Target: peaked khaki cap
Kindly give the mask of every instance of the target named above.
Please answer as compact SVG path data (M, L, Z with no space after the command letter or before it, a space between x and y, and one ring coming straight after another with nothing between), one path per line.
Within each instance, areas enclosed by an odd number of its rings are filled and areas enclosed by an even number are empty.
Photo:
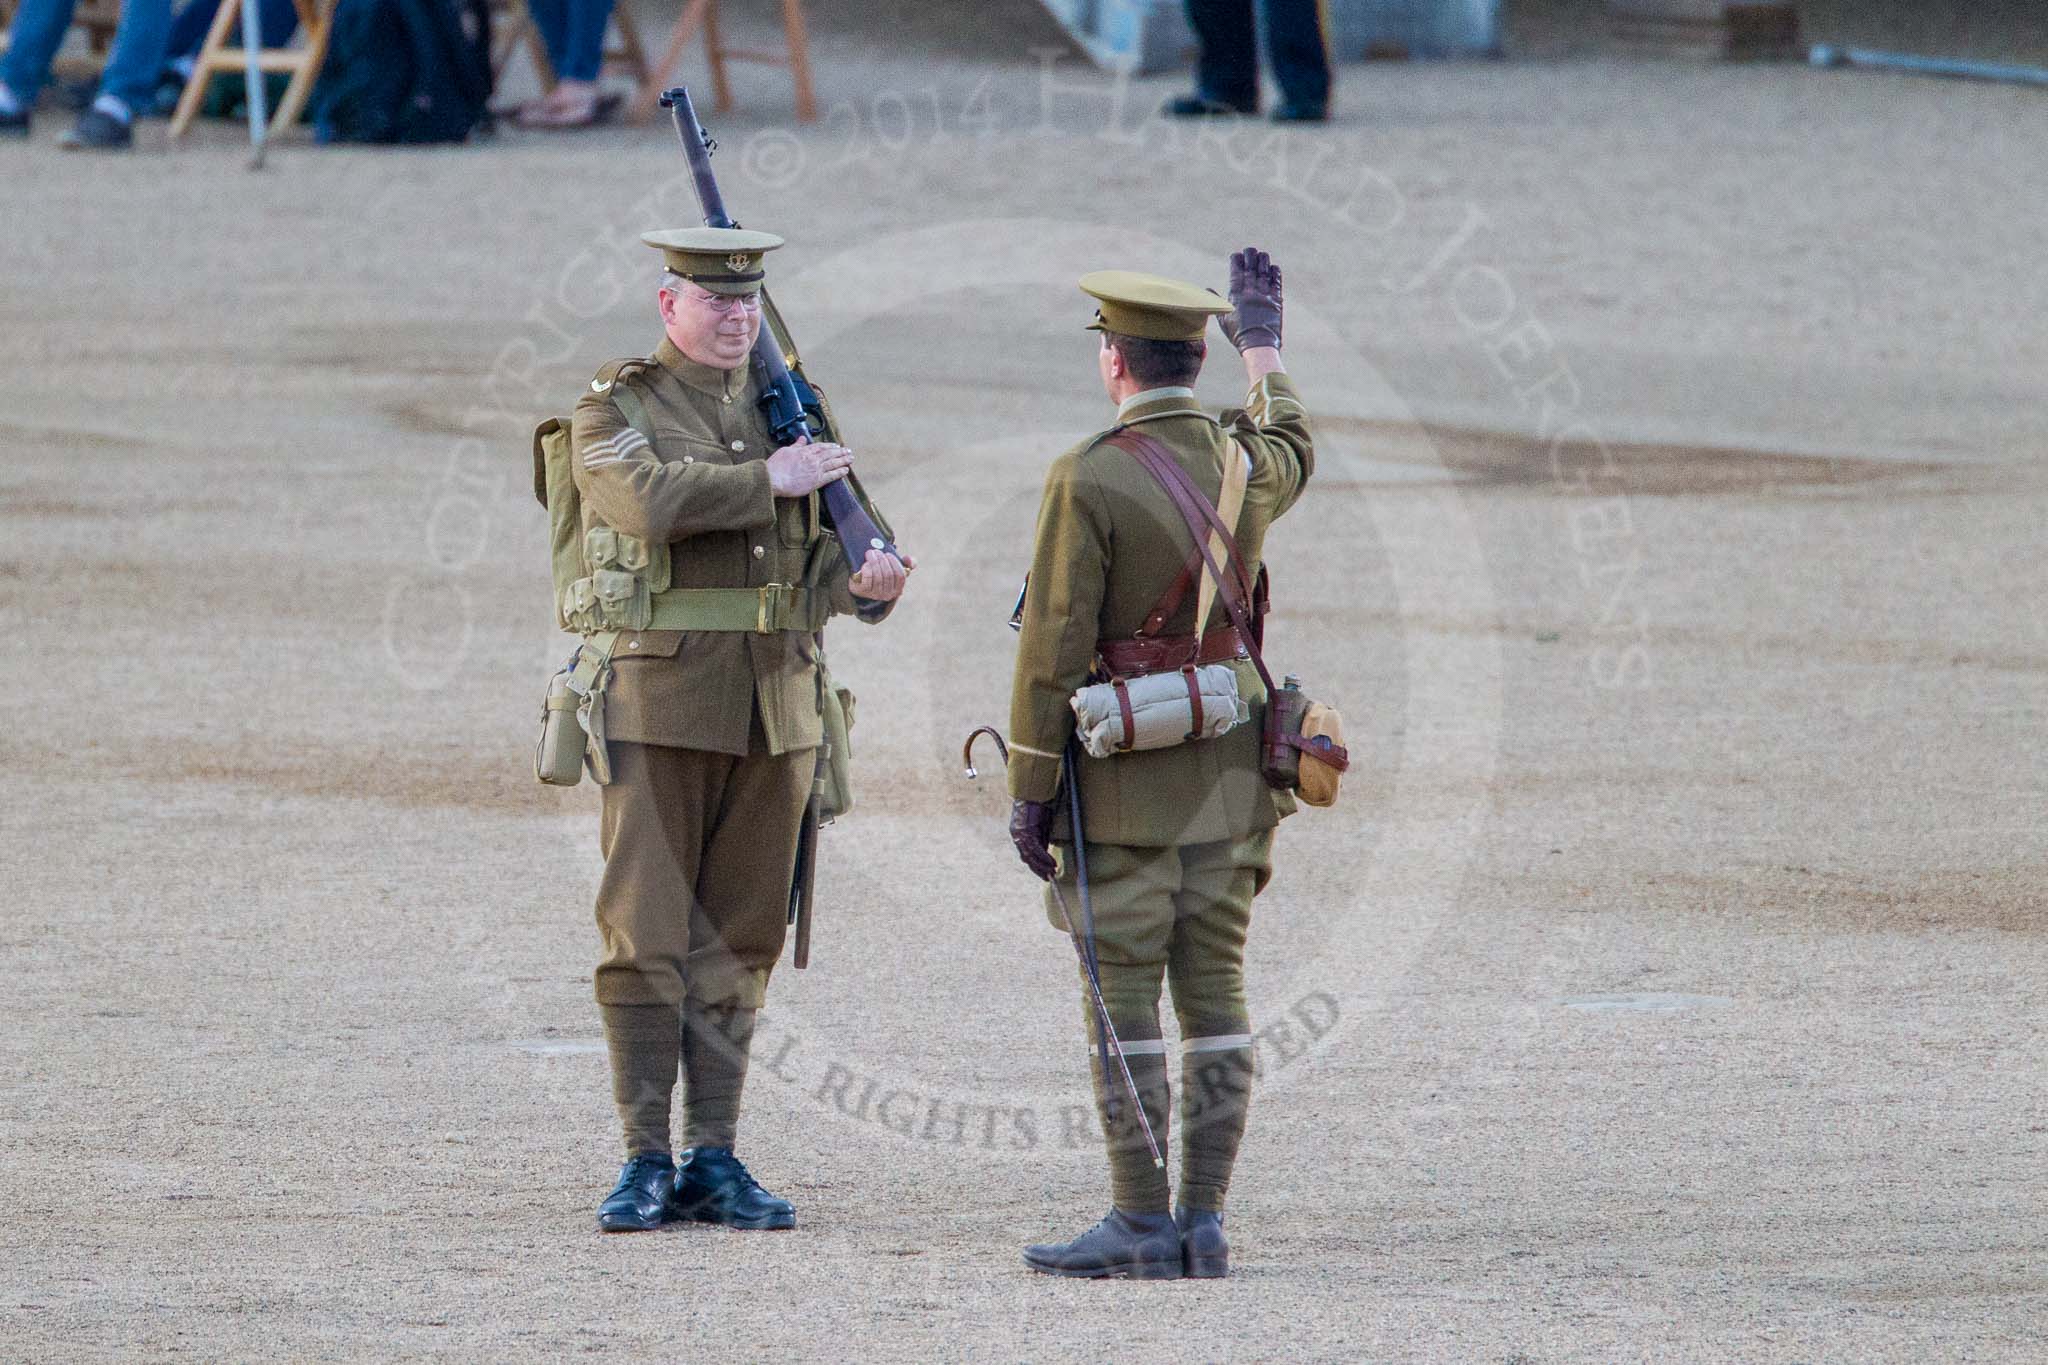
M1166 277L1132 271L1111 270L1092 272L1082 277L1078 287L1099 301L1096 317L1087 327L1145 339L1194 342L1203 338L1209 317L1230 313L1231 305L1213 291Z
M663 252L667 269L710 292L728 295L744 295L758 292L765 277L764 254L785 244L783 239L771 233L740 229L697 227L643 233L642 242Z

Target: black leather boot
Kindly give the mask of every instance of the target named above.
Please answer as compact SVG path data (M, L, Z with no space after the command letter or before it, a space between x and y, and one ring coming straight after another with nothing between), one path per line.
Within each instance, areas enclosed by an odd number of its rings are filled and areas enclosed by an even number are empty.
M1183 1268L1180 1233L1171 1216L1161 1213L1127 1213L1114 1209L1092 1229L1068 1243L1032 1245L1023 1250L1026 1265L1040 1273L1087 1278L1181 1279Z
M1223 1214L1177 1206L1174 1213L1174 1221L1180 1236L1184 1275L1189 1278L1222 1278L1227 1276L1229 1247L1223 1228Z
M674 1160L666 1153L642 1153L634 1156L622 1167L617 1184L598 1210L597 1220L601 1231L614 1232L653 1230L666 1221L675 1172Z
M678 1217L741 1229L760 1230L781 1230L795 1227L794 1205L764 1190L728 1148L705 1147L686 1150L675 1175L673 1206Z
M1329 121L1328 105L1286 101L1274 108L1270 116L1271 121L1278 123L1320 123Z
M1244 103L1213 98L1198 92L1171 98L1160 109L1166 117L1184 118L1223 117L1256 115L1257 109L1256 102Z

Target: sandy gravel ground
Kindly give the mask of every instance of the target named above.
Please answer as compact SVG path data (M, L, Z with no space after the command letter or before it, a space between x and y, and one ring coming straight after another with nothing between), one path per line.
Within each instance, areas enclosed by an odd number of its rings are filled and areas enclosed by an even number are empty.
M741 109L714 122L739 216L789 235L778 287L885 503L926 564L891 628L835 632L838 671L859 690L859 811L831 833L815 966L778 975L742 1136L754 1169L801 1205L800 1232L599 1238L590 1216L618 1161L592 1003L595 796L538 789L526 771L543 677L558 657L524 435L607 359L651 346L651 262L632 234L691 218L662 129L411 153L285 149L253 179L227 129L116 161L8 146L0 262L0 621L12 719L1 734L0 1354L10 1358L713 1358L2030 1361L2048 1356L2042 809L2044 431L2040 94L1836 73L1595 61L1347 71L1337 127L1190 135L1140 118L1175 82L1119 88L1075 66L1044 82L1011 29L980 59L893 53L886 28L822 24L823 126L791 132L779 76L744 72ZM1232 1204L1238 1270L1225 1284L1074 1284L1026 1275L1017 1246L1086 1227L1107 1201L1098 1159L1066 1113L1086 1097L1070 958L1006 850L998 791L960 778L960 736L1004 712L1013 597L1045 460L1104 419L1072 276L1119 263L1210 278L1245 239L1287 263L1291 365L1324 424L1317 487L1274 538L1276 656L1345 708L1361 765L1341 809L1291 821L1250 964L1266 1071ZM1221 359L1202 392L1233 399Z

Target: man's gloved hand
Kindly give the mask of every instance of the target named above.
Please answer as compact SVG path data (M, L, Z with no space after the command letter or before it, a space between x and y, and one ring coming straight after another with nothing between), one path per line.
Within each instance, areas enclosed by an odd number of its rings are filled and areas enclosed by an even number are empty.
M1280 347L1283 310L1281 270L1266 253L1250 246L1231 255L1229 297L1234 311L1219 319L1225 334L1239 352L1258 347Z
M1051 881L1056 874L1056 864L1049 847L1055 809L1051 803L1015 799L1010 820L1010 835L1021 859L1027 868L1042 880Z

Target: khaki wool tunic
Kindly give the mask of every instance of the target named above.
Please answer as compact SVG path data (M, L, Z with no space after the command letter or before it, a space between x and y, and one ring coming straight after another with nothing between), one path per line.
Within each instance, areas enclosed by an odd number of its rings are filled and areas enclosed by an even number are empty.
M1047 473L1013 680L1008 777L1012 797L1044 802L1056 796L1060 755L1076 722L1068 700L1088 679L1098 639L1131 638L1181 570L1194 543L1170 497L1131 455L1101 440L1128 425L1162 442L1213 504L1220 492L1224 459L1233 438L1251 464L1236 540L1247 565L1256 575L1267 528L1295 504L1314 470L1313 442L1307 414L1289 377L1275 372L1253 385L1244 408L1211 419L1187 389L1147 391L1127 400L1115 427L1062 454ZM1249 661L1234 664L1251 717L1220 738L1078 761L1088 842L1141 847L1166 847L1231 840L1274 826L1295 808L1293 796L1268 786L1261 775L1260 739L1266 691ZM1191 590L1160 633L1174 637L1192 635L1198 595ZM1219 602L1207 623L1212 630L1229 622Z
M820 534L818 495L780 500L772 494L765 458L775 451L759 403L761 386L750 365L728 372L691 361L664 337L650 359L613 362L600 370L575 408L572 425L575 481L583 502L585 530L598 523L649 541L672 543L672 588L728 588L801 583L809 544ZM606 696L608 738L746 756L755 708L771 755L816 747L822 740L814 642L807 632L649 631L623 633L613 653L615 674ZM823 580L833 611L876 623L894 606L853 597L843 556ZM631 385L647 413L652 442L633 430L612 396L616 385Z
M600 839L606 862L595 911L605 949L592 981L604 1005L678 1005L685 997L757 1008L782 946L799 823L812 786L814 750L823 741L816 648L810 632L649 631L620 635L606 698L614 781L604 787ZM690 361L665 339L650 359L613 362L601 369L573 413L572 448L586 531L598 524L669 547L674 588L741 588L801 583L809 546L821 535L817 496L776 498L764 462L774 449L758 404L760 385L747 368L726 372ZM854 597L845 560L836 552L821 585L833 611L879 622L893 605ZM628 423L614 395L630 385L652 431L643 435Z

